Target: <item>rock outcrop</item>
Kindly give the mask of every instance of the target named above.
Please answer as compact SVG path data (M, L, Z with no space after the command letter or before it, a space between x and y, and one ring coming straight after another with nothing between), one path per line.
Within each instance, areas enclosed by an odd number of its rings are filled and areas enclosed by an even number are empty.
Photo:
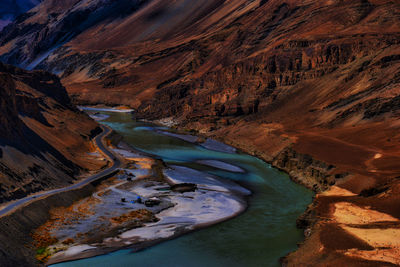
M327 190L329 186L333 186L338 178L343 178L344 174L334 174L335 166L327 164L318 160L313 159L310 155L297 153L296 151L289 147L279 153L277 157L272 161L272 165L284 171L290 175L293 179L311 189L317 192L321 192Z

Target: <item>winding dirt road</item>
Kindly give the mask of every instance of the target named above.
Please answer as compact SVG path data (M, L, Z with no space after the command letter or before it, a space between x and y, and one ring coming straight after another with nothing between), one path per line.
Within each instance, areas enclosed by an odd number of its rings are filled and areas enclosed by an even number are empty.
M105 144L104 139L112 130L108 126L101 125L102 133L97 136L94 141L97 146L101 152L105 154L112 162L112 166L94 175L90 176L83 180L78 183L66 187L44 192L39 194L26 197L10 203L2 208L0 211L0 217L8 214L14 211L20 207L26 204L37 200L41 198L60 193L76 189L84 186L92 182L102 178L109 175L115 171L120 167L122 163L115 155L111 150L109 150Z

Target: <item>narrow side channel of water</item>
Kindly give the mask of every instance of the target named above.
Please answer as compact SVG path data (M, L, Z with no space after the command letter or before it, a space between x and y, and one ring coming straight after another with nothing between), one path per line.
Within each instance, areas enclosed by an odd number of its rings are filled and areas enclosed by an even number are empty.
M59 267L108 266L189 266L279 266L279 258L296 249L297 245L303 238L302 232L296 228L295 222L298 217L312 200L312 192L291 181L287 175L273 168L261 160L245 154L239 153L232 154L214 151L182 140L171 136L166 136L159 133L154 129L165 129L146 123L133 121L130 114L101 112L111 117L101 122L110 126L124 137L125 141L137 149L159 156L168 164L185 166L236 181L251 190L253 194L249 199L248 211L233 219L205 229L200 230L135 253L128 250L123 250L110 254L83 260L53 265ZM224 171L213 167L200 164L201 160L219 160L240 167L246 173Z

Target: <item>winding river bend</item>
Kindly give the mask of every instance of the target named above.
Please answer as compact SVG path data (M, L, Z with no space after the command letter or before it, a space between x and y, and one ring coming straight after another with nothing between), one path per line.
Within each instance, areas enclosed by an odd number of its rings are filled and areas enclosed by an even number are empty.
M147 152L157 156L164 160L167 164L184 166L236 181L253 192L252 196L248 200L248 210L241 215L228 221L197 231L138 252L133 253L129 250L123 250L110 254L82 260L54 265L58 267L105 266L186 266L279 266L279 258L296 249L297 243L302 241L303 237L302 232L296 228L295 222L297 217L305 210L307 205L312 201L312 192L291 181L287 175L273 168L261 160L243 153L232 153L219 147L218 151L212 150L198 144L188 142L171 135L166 135L161 132L168 129L147 123L133 121L130 114L109 112L101 112L109 117L101 122L108 125L124 137L124 141L139 150ZM245 172L234 172L218 169L203 163L214 160L222 161L245 170Z

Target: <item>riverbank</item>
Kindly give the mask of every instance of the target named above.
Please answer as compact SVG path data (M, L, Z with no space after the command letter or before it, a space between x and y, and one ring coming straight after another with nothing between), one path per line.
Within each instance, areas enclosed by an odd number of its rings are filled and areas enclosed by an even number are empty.
M176 128L195 130L204 136L214 138L264 160L273 166L289 174L292 180L313 190L317 193L312 204L297 221L298 227L304 230L305 240L296 251L282 259L282 264L288 266L325 264L327 261L342 265L350 264L355 265L371 264L388 265L400 263L399 246L388 233L398 236L400 213L397 208L400 203L400 199L397 194L400 189L399 172L396 171L395 155L391 152L385 153L381 150L345 143L335 139L329 139L323 136L300 133L287 134L280 124L253 124L249 122L240 121L227 126L208 124L191 123L181 126L175 121ZM380 213L380 219L369 219L361 224L354 218L354 209L369 216L375 213ZM395 218L388 221L384 218ZM362 131L369 132L368 128ZM353 209L348 209L349 204Z
M197 229L206 227L229 219L243 212L247 206L244 197L251 192L232 182L226 181L189 169L183 169L178 166L170 166L165 168L164 163L159 160L155 160L133 150L128 151L128 146L124 145L113 150L125 159L127 167L121 170L117 176L102 183L91 196L73 204L42 226L46 231L41 233L39 227L38 237L42 239L43 233L49 233L57 242L47 247L46 251L52 254L46 263L47 265L68 261L97 256L124 248L128 248L136 251L163 241L168 240ZM68 217L60 224L56 224L58 217ZM81 213L69 219L71 211ZM138 210L141 214L137 217ZM86 213L90 210L90 216Z

